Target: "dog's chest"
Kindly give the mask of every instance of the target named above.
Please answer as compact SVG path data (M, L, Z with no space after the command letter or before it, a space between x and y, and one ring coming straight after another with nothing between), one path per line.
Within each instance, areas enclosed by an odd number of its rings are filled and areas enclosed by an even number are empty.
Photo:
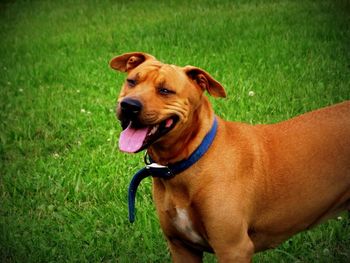
M175 208L176 213L173 215L172 222L173 225L179 233L185 237L190 241L197 244L204 244L205 242L198 232L195 229L192 221L190 217L187 209L183 208Z

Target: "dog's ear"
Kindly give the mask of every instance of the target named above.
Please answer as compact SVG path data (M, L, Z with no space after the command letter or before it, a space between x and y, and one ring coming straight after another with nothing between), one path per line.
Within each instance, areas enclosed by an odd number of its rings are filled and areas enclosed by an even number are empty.
M155 59L154 57L146 53L138 52L133 52L131 53L126 53L122 55L113 58L109 63L110 67L116 70L123 72L127 72L135 68L139 65L145 61L149 59Z
M188 77L194 81L200 87L204 90L207 90L209 94L215 97L221 97L225 98L226 97L226 93L222 85L218 82L205 71L199 68L192 66L187 66L183 68Z

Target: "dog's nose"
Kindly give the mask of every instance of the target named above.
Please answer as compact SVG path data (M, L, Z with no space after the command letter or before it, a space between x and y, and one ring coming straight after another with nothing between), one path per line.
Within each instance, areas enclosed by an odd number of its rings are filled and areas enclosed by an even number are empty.
M131 118L133 117L137 117L140 112L141 112L142 108L142 104L139 100L128 98L126 98L122 100L120 104L121 110L123 114Z

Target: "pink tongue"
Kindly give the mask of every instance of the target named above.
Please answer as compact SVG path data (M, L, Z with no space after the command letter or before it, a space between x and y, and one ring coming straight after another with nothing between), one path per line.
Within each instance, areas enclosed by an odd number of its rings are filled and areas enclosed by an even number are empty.
M148 132L148 128L147 127L138 129L135 129L131 127L131 121L129 125L120 135L119 142L119 146L120 150L128 153L132 153L137 152L141 148L146 137Z

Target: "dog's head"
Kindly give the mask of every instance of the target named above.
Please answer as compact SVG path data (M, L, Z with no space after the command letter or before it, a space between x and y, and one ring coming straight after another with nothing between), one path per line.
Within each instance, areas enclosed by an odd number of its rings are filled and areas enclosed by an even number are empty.
M189 120L193 120L193 115L201 105L203 98L203 93L205 90L214 97L225 97L226 95L224 88L206 72L199 68L191 66L180 67L159 62L152 56L148 54L139 52L127 53L116 57L111 60L110 65L113 69L127 73L127 78L123 86L118 99L117 112L117 116L121 123L123 130L120 137L119 146L122 151L129 152L138 152L146 148L155 143L180 133L186 125L190 125Z

